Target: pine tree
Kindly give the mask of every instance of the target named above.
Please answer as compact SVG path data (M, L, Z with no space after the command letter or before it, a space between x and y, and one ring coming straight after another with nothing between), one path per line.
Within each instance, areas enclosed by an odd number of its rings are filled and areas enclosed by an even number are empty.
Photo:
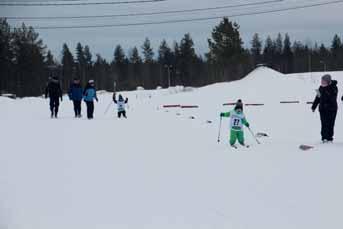
M92 75L92 66L93 68L92 55L90 49L88 45L87 44L84 48L84 52L85 68L85 74L86 80L88 80L92 78L93 78Z
M283 72L286 73L293 73L293 53L291 47L291 43L290 38L288 34L285 35L285 36L283 48L283 68Z
M158 53L158 62L162 65L172 65L173 59L173 55L172 51L168 45L166 41L167 40L163 40L160 45Z
M39 38L39 34L35 32L32 27L28 27L23 23L22 26L14 29L13 36L13 41L14 61L16 72L16 87L17 95L21 96L34 95L40 95L42 92L45 85L45 78L44 59L46 46L44 45L42 40Z
M133 64L140 64L142 63L142 59L139 54L139 52L137 48L138 47L134 47L130 52L129 58L129 62Z
M283 38L281 34L282 33L278 33L278 35L275 41L275 53L277 56L281 56L283 52Z
M112 66L112 71L114 75L114 79L116 80L118 89L123 89L128 87L127 67L128 61L126 57L123 48L120 46L122 45L117 45L114 52L114 60Z
M124 51L122 47L120 46L122 45L117 45L114 52L114 62L116 65L120 65L125 63L126 59Z
M181 83L186 86L190 86L192 85L193 77L193 72L192 65L196 62L197 58L194 47L194 43L190 35L191 34L185 34L183 38L180 43L180 47L179 49L180 53L179 57L180 69Z
M13 61L12 63L13 55L13 51L11 47L11 41L12 39L11 28L6 19L4 19L0 18L0 67L1 71L0 78L0 93L1 95L1 91L5 91L6 90L10 92L14 93L14 85L10 83L14 80L11 80L11 76L13 73Z
M255 66L259 63L261 63L262 59L262 42L258 34L259 33L255 33L251 42L251 51L250 49L253 59L254 66Z
M334 71L335 70L339 70L343 69L343 45L341 40L339 36L336 34L333 39L332 41L331 48L331 65Z
M276 49L275 44L270 36L268 36L265 42L265 44L263 52L263 58L265 63L270 67L275 68L274 58L276 53ZM278 68L277 70L279 70Z
M84 49L80 42L79 44L78 42L76 49L76 70L77 77L81 79L82 82L86 82L86 62L85 58Z
M67 45L68 44L63 44L62 53L62 84L65 90L67 86L69 82L71 82L74 76L75 67L74 58ZM79 75L78 78L80 77Z
M152 58L154 58L154 54L153 50L151 46L150 40L147 38L146 38L142 46L142 49L144 58L144 62L147 63L153 63L154 59Z
M51 52L52 51L48 50L45 60L45 63L47 66L51 66L56 64L54 58L54 57Z
M208 39L209 46L210 50L208 57L212 58L216 62L223 64L232 63L237 63L241 58L244 52L243 46L243 42L240 35L239 28L239 24L231 22L228 18L224 18L219 25L214 28L212 34L212 39Z

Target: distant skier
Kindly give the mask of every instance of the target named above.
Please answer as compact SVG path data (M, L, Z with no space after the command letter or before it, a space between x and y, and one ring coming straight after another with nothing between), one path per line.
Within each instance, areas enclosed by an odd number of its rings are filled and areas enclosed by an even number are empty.
M75 116L75 118L81 118L81 104L83 96L83 89L80 82L80 79L76 78L75 78L70 86L69 91L69 99L73 101Z
M331 79L331 75L326 74L322 78L321 85L317 91L317 94L313 103L312 110L314 113L319 104L319 109L321 121L321 134L323 143L330 142L334 141L334 129L336 117L338 109L338 105L337 101L338 93L337 81Z
M245 145L244 132L243 127L244 125L248 127L250 126L244 115L243 110L243 104L241 100L238 100L236 104L234 109L230 112L225 112L220 114L221 117L230 117L230 144L231 146L236 148L235 144L237 140L243 146L247 146Z
M116 105L117 103L118 117L119 118L121 118L122 114L124 118L128 118L126 116L126 111L125 106L128 102L128 98L125 99L125 101L122 95L120 95L118 96L118 100L116 100L116 96L114 92L113 96L113 100Z
M89 119L93 119L94 109L94 98L98 103L98 100L95 87L94 80L89 80L89 81L84 91L84 100L87 106L87 118Z
M62 95L62 91L60 83L58 78L57 77L54 77L50 78L45 90L45 98L48 98L48 96L50 100L50 104L51 118L57 118L58 116L59 106L60 102L59 99L63 100Z

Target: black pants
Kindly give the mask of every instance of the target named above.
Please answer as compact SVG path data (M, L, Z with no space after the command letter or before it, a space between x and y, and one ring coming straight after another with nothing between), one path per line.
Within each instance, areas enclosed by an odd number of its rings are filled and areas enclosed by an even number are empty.
M122 114L124 118L128 118L126 116L126 111L119 111L118 114L118 118L121 118Z
M89 119L93 119L94 107L94 103L93 101L89 102L90 101L86 101L87 111L87 118Z
M79 101L73 100L74 109L75 115L75 117L80 117L81 115L81 101Z
M334 131L335 124L337 112L337 110L321 110L320 112L321 124L322 128L321 130L322 140L324 140L333 141Z
M51 116L55 115L56 116L57 116L59 108L59 97L50 97L50 106Z

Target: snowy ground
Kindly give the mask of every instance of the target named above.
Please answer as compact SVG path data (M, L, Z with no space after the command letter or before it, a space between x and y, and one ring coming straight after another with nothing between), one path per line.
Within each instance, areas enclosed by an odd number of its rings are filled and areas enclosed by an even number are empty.
M96 105L95 120L74 120L71 103L65 99L61 106L60 118L54 121L49 118L48 101L40 98L31 98L12 100L0 97L0 148L0 229L107 229L120 228L137 229L141 228L152 229L168 228L185 229L215 228L220 229L339 229L343 227L341 216L343 209L343 166L343 116L340 110L337 121L335 145L319 145L320 135L319 114L313 114L306 102L312 100L321 73L310 75L298 74L288 77L266 68L260 68L241 81L213 85L185 93L170 94L167 90L123 93L130 98L129 120L116 120L114 109L105 116L104 111L111 98L110 94L100 94L100 102ZM252 148L235 150L229 148L227 143L228 121L223 122L221 144L217 143L218 118L219 112L231 109L221 104L234 101L240 97L247 103L265 103L263 107L245 107L246 115L255 131L267 132L271 137L259 140L263 143L258 146L246 131L247 141ZM200 109L162 109L162 104L199 105ZM304 143L316 145L312 151L299 151L298 146ZM300 104L279 105L282 100L300 100ZM343 79L343 72L337 72L332 75L337 79Z

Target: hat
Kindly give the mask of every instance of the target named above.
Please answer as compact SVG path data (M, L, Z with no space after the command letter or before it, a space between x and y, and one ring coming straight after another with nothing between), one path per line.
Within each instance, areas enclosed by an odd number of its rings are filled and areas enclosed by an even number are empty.
M322 80L327 82L329 85L332 81L332 79L331 75L327 74L323 76L322 75Z
M89 80L88 83L90 84L94 84L94 80Z
M239 99L236 103L234 110L235 109L236 110L240 109L243 110L243 103L241 99Z

